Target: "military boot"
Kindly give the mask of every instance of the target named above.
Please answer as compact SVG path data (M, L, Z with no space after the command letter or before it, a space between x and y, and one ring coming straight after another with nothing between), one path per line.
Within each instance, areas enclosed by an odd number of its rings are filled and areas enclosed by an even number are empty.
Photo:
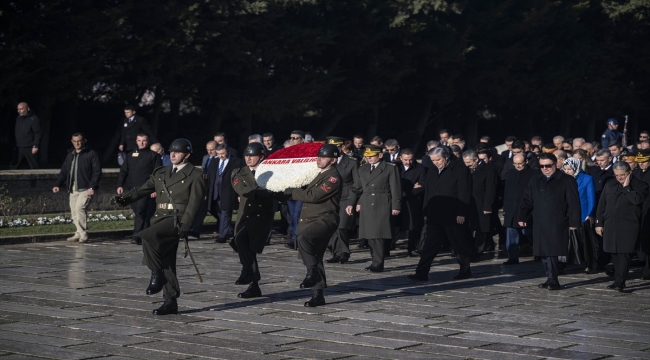
M325 299L323 295L323 290L321 289L317 289L319 290L313 290L313 294L311 299L303 304L306 307L315 307L319 306L326 305Z
M146 291L146 294L149 295L155 294L161 291L166 283L167 283L167 279L164 275L162 270L153 270L151 274L150 284Z

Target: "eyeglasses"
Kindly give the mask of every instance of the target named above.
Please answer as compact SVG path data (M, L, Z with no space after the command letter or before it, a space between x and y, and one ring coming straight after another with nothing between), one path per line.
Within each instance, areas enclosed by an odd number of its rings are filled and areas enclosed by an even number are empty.
M302 138L300 137L290 137L291 140L299 140Z
M556 165L554 164L541 164L539 165L540 169L545 168L552 168Z

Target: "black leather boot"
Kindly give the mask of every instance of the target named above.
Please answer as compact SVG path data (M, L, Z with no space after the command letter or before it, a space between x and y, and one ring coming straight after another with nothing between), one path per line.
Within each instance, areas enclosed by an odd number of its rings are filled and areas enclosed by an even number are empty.
M240 298L250 298L261 297L262 293L260 288L257 282L252 282L244 292L238 294L237 296Z
M149 295L155 294L161 291L167 282L167 280L164 275L162 270L154 270L151 274L150 284L146 291L146 294Z
M236 280L235 284L238 285L246 285L250 284L255 281L255 275L253 271L251 270L242 270L240 277Z
M153 314L156 315L160 315L177 314L178 312L178 307L177 303L176 298L172 298L170 299L165 299L164 303L157 309L153 310Z
M324 298L322 289L318 289L320 290L314 290L313 293L312 298L308 301L304 303L305 308L306 307L315 307L319 306L326 305L325 298Z
M316 270L309 270L305 278L301 284L300 283L300 288L310 288L314 286L323 279L321 277Z

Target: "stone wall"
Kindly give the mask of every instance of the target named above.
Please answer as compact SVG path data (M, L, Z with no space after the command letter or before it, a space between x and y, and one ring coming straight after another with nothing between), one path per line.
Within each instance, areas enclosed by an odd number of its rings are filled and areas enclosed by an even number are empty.
M25 199L25 204L18 212L11 215L24 215L60 213L69 212L69 196L64 188L55 195L52 190L60 169L42 169L40 170L12 170L0 171L0 186L4 186L14 203L20 199ZM115 168L102 169L102 176L100 182L100 187L91 201L89 208L91 211L108 210L117 210L116 206L110 205L110 200L116 193L116 186L119 169Z

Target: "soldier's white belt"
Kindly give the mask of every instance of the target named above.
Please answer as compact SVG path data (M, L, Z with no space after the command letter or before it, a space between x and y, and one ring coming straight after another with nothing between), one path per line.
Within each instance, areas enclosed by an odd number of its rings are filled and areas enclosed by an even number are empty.
M157 206L158 209L162 209L171 210L176 209L180 210L185 209L186 205L184 204L176 204L176 207L174 207L174 205L170 203L158 203Z

